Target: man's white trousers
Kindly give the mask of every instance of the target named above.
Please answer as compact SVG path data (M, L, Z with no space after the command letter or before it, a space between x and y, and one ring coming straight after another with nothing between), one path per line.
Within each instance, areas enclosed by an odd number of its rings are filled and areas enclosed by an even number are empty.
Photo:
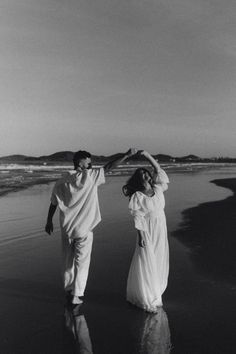
M64 287L65 291L71 291L72 295L79 296L83 296L87 281L90 262L92 248L93 238L93 232L89 231L84 237L72 240L69 240L68 236L62 233L62 268L64 283Z

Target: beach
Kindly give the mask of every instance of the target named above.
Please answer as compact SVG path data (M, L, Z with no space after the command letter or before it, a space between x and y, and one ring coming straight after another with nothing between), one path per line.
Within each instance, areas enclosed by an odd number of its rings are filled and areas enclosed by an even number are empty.
M46 236L44 228L50 196L53 184L33 184L28 188L1 195L0 202L2 212L0 220L1 230L0 248L1 284L0 297L2 305L0 315L1 320L0 353L100 353L104 354L129 353L179 353L183 354L218 353L233 353L235 345L235 327L233 327L235 316L233 309L236 287L234 275L235 263L232 250L235 243L235 208L236 166L212 169L174 170L169 173L171 182L166 197L166 211L170 249L170 273L168 287L163 297L164 307L154 316L126 304L125 295L127 274L134 249L136 234L133 227L133 222L127 207L128 201L121 193L121 188L128 176L108 177L105 185L100 188L99 193L102 216L102 221L94 231L94 243L89 276L84 304L73 311L65 305L60 272L60 233L58 223L58 216L55 216L55 231L53 236Z

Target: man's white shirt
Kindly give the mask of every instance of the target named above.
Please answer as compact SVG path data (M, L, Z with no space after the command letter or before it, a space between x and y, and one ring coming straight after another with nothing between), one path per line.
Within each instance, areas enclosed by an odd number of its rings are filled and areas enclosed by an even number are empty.
M70 171L57 181L53 189L51 199L51 203L58 206L60 210L60 225L63 233L67 235L71 239L79 238L83 237L97 225L101 221L101 217L97 192L97 187L105 182L104 170L102 167L97 169L86 169L81 172L75 171Z

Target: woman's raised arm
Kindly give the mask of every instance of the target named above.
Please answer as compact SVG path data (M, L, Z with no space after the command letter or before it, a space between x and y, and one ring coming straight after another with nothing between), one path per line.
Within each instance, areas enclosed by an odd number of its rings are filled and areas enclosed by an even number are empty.
M138 152L140 155L145 157L150 163L154 169L153 182L162 186L163 191L167 190L168 188L169 179L167 175L163 169L160 166L157 160L154 159L151 154L144 150L140 150L142 151L138 151Z

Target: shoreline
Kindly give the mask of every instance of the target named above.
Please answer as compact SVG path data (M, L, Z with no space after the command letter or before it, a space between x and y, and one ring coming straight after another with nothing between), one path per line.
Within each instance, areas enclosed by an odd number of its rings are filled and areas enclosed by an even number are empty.
M5 165L0 163L0 197L8 194L9 193L21 191L36 185L44 184L48 184L57 180L65 173L73 169L73 166L55 165L57 166L48 166L18 165L9 168L11 164L3 168ZM202 170L214 169L219 167L228 168L235 165L231 163L199 163L190 162L186 163L160 163L169 173L196 173ZM131 175L136 168L141 167L146 167L150 166L144 163L140 164L128 164L122 165L106 175L109 177L119 177L123 176L127 177ZM99 165L94 165L95 168L102 167Z
M236 178L213 179L209 183L213 183L217 186L229 189L234 194L222 200L203 203L191 208L186 209L182 212L183 220L177 230L171 234L174 236L190 250L190 257L199 272L217 280L234 283L236 278L236 267L235 254L236 238L235 240L236 226L235 210L236 202Z

